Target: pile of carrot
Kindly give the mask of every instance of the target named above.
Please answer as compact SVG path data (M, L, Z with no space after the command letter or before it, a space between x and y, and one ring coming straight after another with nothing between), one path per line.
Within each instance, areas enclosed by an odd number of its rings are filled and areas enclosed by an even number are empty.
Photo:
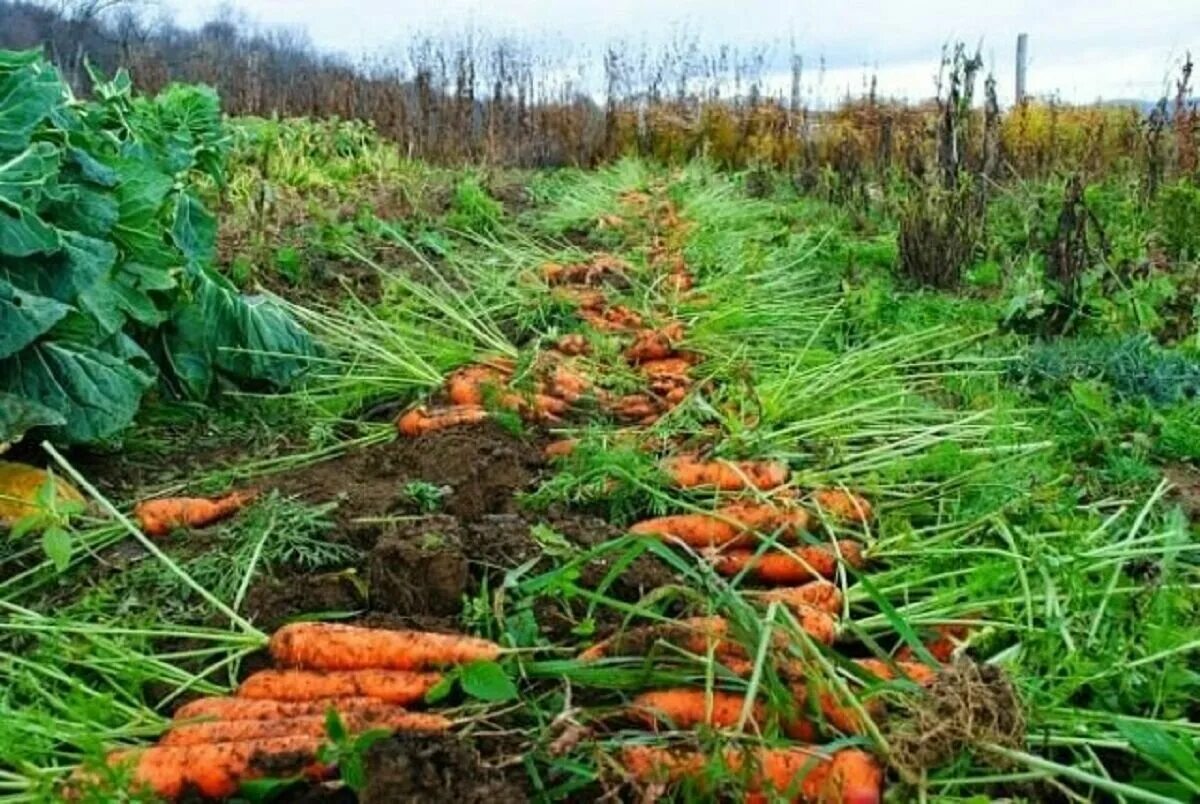
M207 697L183 705L175 713L169 728L154 747L113 751L107 758L109 765L130 765L135 785L171 801L191 792L216 799L233 796L243 782L266 776L283 777L300 774L316 780L327 777L335 770L316 761L319 748L326 742L326 719L330 711L336 712L350 733L372 730L438 732L449 730L454 723L440 714L405 710L408 705L420 703L431 689L444 679L439 669L480 660L498 659L501 647L489 641L461 635L402 630L376 629L325 623L297 623L280 628L267 643L277 667L256 672L242 682L233 697Z

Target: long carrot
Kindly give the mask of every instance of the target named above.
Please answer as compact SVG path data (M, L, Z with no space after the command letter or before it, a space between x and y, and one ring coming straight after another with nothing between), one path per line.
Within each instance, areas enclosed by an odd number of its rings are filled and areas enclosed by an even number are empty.
M749 577L763 582L781 585L802 583L823 577L833 577L840 560L857 569L865 565L861 546L855 542L847 540L839 540L837 553L830 547L815 545L796 546L789 554L781 551L768 551L759 555L750 550L730 550L715 556L715 568L719 573L731 576L745 571Z
M693 362L683 357L669 357L665 358L645 361L637 367L646 377L688 377Z
M173 715L174 720L186 720L206 718L213 720L250 720L255 719L272 720L314 715L324 715L331 709L343 716L355 713L376 711L393 705L376 698L364 697L339 697L300 701L257 700L233 697L208 697L192 701L176 709Z
M795 535L809 527L811 518L803 509L778 507L770 504L738 503L719 508L714 514L691 514L666 516L638 522L629 529L631 533L677 539L690 546L700 548L751 542L755 540L753 532L776 533L785 541L793 541Z
M684 489L709 488L725 491L738 491L751 489L770 490L784 485L788 479L788 467L782 463L771 461L758 462L754 461L733 462L720 460L704 461L691 454L687 454L667 459L663 464L663 468L671 477L676 486Z
M737 774L748 766L751 770L747 792L754 794L770 792L795 796L795 801L825 804L878 804L882 795L883 769L869 754L855 749L845 749L828 755L811 748L760 748L746 753L727 748L723 756L725 766ZM621 762L634 778L643 783L678 782L689 778L702 783L705 767L712 761L709 755L693 750L672 750L650 746L639 745L622 748ZM754 801L766 801L761 796Z
M880 679L887 681L896 678L897 672L906 679L923 686L927 686L935 680L938 671L920 662L899 660L894 662L894 670L893 665L878 659L865 658L855 660L856 664L864 670Z
M731 692L693 688L674 688L640 693L632 702L630 716L652 729L663 720L675 729L686 730L693 729L703 724L717 729L732 729L739 723L745 704L744 696ZM782 719L781 726L784 733L792 739L809 742L817 738L818 732L811 720L798 714ZM750 732L760 732L766 721L766 707L756 700L751 707L751 714L746 724Z
M368 670L323 672L299 670L262 670L250 676L242 682L237 691L238 698L267 699L283 701L300 701L338 697L374 697L388 703L404 705L422 700L425 694L443 679L439 673L372 669Z
M847 522L864 523L870 520L874 511L867 500L856 494L838 489L828 489L815 492L813 496L818 507L836 519Z
M283 626L274 633L269 642L270 654L282 666L313 670L363 670L367 669L420 670L484 660L494 660L500 655L501 647L490 641L458 634L446 634L409 630L372 629L333 623L300 622Z
M841 612L843 599L840 589L834 584L824 581L811 581L799 586L777 588L765 591L757 595L758 599L768 603L777 601L791 608L809 606L835 615Z
M608 656L633 656L646 654L656 642L666 642L694 654L705 654L711 648L719 658L744 658L747 654L742 646L728 637L730 630L728 621L724 617L711 616L689 618L659 626L640 627L621 632L592 646L579 655L580 660L589 661ZM837 626L836 620L830 614L808 607L806 616L797 618L802 629L815 640L824 644L831 644L836 640ZM781 645L787 641L787 634L777 633L775 637Z
M176 799L189 791L210 798L228 798L236 793L243 782L265 777L285 777L300 773L314 781L328 776L331 769L316 762L316 753L326 739L313 736L289 736L244 742L175 747L157 747L114 752L107 757L108 764L115 766L128 763L132 765L134 786L146 789L164 798Z
M462 405L430 410L424 407L416 407L401 415L397 421L397 427L400 433L407 437L416 437L433 432L458 426L480 423L488 417L487 411L481 407L469 405Z
M204 527L230 516L239 511L255 498L256 492L234 492L216 499L179 497L150 500L138 503L134 510L134 515L144 533L150 536L164 536L179 528Z
M278 737L301 736L320 737L326 734L326 718L322 715L308 715L274 720L253 719L249 720L228 720L185 724L174 727L157 743L162 746L187 746L269 739ZM343 725L352 734L374 729L385 729L393 731L447 731L452 722L440 715L429 713L412 713L393 706L378 711L356 713L342 716Z

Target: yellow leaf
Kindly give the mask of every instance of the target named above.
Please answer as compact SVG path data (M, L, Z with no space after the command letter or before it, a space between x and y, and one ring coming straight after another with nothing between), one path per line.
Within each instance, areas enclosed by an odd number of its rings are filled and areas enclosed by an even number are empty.
M10 526L27 515L38 512L39 508L36 501L39 489L45 484L49 475L47 471L24 464L0 460L0 525ZM61 503L70 501L84 502L83 496L61 476L56 475L54 480L57 499Z

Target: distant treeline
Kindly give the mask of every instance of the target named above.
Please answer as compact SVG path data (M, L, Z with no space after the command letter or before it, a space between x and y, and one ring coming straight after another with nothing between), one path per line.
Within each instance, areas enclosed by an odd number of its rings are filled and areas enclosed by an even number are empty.
M694 42L679 40L658 50L615 46L595 55L596 86L585 86L577 64L527 42L466 36L453 40L420 38L397 58L357 62L319 52L304 36L285 30L263 31L226 16L192 30L161 19L151 22L128 0L61 0L53 4L0 0L0 49L43 48L78 92L87 92L85 60L106 74L127 67L138 89L153 93L172 81L203 82L219 89L226 112L235 115L364 119L411 156L440 163L479 162L514 166L593 165L630 151L671 161L703 154L728 167L768 165L790 169L806 181L843 188L863 185L864 176L919 172L938 162L940 103L908 104L878 99L871 86L831 111L812 111L803 90L804 65L799 56L784 54L789 69L768 71L762 50L706 52ZM1039 100L1005 113L998 127L999 145L985 156L983 112L972 112L961 140L964 164L999 159L994 177L1039 175L1064 168L1102 174L1128 169L1159 174L1196 171L1198 116L1191 97L1189 61L1173 98L1165 98L1150 116L1132 107L1080 107ZM939 100L949 93L937 86Z

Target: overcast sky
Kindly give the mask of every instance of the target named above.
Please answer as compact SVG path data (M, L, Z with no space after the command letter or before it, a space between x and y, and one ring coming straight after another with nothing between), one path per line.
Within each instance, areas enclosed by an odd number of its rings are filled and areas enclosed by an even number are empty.
M822 101L860 90L868 73L876 73L882 94L913 98L931 96L940 47L951 38L981 44L986 64L996 72L1002 101L1012 95L1015 36L1022 31L1030 34L1029 90L1038 94L1057 93L1066 100L1085 102L1099 98L1156 98L1188 49L1200 59L1200 0L1043 0L1029 3L1000 0L931 0L847 2L816 0L531 0L399 0L164 0L182 24L195 25L212 16L220 5L231 5L259 24L305 30L316 46L353 56L400 51L414 33L457 33L469 28L490 33L552 38L574 44L578 53L600 53L606 42L617 40L657 43L684 29L707 44L746 47L775 43L782 55L792 41L810 67L808 89ZM823 57L827 71L816 86L815 67Z

